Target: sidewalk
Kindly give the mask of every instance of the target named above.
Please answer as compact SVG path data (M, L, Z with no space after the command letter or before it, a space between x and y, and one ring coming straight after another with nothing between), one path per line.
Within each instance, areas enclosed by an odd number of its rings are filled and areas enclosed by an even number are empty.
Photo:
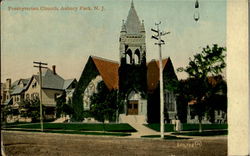
M130 134L132 135L127 137L135 138L139 138L144 135L158 135L161 133L159 132L158 132L147 127L141 124L130 122L132 123L129 123L131 126L137 130L138 131Z

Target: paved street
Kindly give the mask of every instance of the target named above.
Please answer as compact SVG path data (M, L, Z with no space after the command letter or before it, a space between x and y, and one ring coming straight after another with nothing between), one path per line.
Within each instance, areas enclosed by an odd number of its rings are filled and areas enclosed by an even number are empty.
M133 138L113 137L91 136L79 135L57 134L48 134L25 132L9 132L3 131L4 148L7 156L12 155L49 155L53 156L58 155L95 155L101 156L104 155L117 155L121 156L140 155L152 155L177 156L181 155L188 156L195 156L200 155L204 156L206 155L211 156L215 155L218 156L222 156L227 155L227 136L218 137L214 137L198 138L186 140L166 140L142 138L141 139Z

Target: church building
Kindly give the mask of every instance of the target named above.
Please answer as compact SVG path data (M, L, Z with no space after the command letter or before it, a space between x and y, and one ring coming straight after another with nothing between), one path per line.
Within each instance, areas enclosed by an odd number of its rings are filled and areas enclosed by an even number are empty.
M99 82L103 81L109 90L118 90L122 97L124 105L124 110L122 114L119 114L119 122L124 123L133 120L140 123L159 122L160 115L159 72L159 61L153 60L147 63L146 54L148 53L146 49L146 33L143 20L140 20L138 16L132 0L131 6L126 21L123 20L119 40L119 54L120 58L118 62L95 56L90 56L84 68L78 83L78 89L74 94L77 96L82 98L82 105L84 112L90 109L90 96L97 91L96 87ZM178 80L174 70L172 62L170 58L162 59L163 66L164 92L164 102L165 106L166 122L171 122L177 114L176 99L174 93L166 89L167 83L173 80Z

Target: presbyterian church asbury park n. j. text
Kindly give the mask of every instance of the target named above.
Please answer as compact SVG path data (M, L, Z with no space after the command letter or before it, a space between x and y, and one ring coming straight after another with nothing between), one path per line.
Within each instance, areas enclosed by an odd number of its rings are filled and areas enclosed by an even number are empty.
M140 21L132 1L130 9L126 21L122 23L122 29L121 27L119 42L120 46L119 50L120 56L120 63L114 61L94 56L90 56L82 72L78 85L74 94L82 99L82 104L74 109L80 112L80 108L86 111L90 110L90 98L97 90L97 84L103 80L108 90L118 90L123 96L124 109L122 113L119 114L119 122L121 123L130 120L134 120L141 123L158 122L160 118L159 83L159 61L153 60L147 63L146 56L147 53L146 48L146 33L143 21ZM171 122L177 114L176 98L173 92L172 92L164 88L164 101L166 118L166 122ZM163 72L164 86L171 80L177 80L177 78L170 58L162 59L163 67Z

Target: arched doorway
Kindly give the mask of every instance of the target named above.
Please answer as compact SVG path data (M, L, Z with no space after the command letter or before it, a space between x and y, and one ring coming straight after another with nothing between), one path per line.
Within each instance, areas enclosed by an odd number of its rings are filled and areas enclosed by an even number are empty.
M130 115L138 115L139 105L140 96L139 93L134 92L136 91L131 91L128 97L127 108L127 114Z

